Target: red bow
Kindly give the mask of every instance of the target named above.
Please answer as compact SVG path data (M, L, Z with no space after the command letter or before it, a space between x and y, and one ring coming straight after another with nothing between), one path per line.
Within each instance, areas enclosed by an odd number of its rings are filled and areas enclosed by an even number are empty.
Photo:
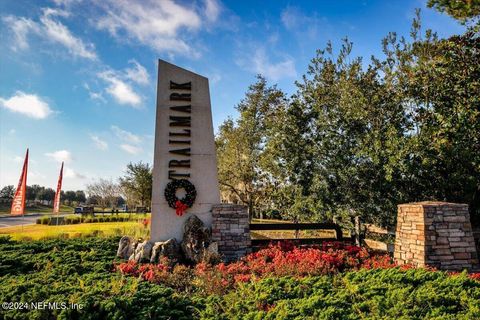
M183 215L188 208L188 206L180 201L181 200L177 200L175 204L176 211L176 215L181 216Z

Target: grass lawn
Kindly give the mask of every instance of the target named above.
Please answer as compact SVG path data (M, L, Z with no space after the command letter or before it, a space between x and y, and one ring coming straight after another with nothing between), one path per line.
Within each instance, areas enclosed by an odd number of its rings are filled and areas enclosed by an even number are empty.
M254 239L295 239L295 230L257 230L255 231L251 231L251 238ZM303 230L299 231L298 238L333 238L336 234L334 230ZM348 233L344 234L346 236L348 236Z
M254 223L264 224L269 223L282 223L289 224L294 222L284 220L274 219L265 219L253 218L251 222Z
M295 239L295 230L257 230L255 231L251 231L251 238L254 239ZM301 230L298 234L298 238L333 238L336 234L334 230ZM271 219L252 219L252 223L264 224L269 223L282 223L286 224L293 223L290 221ZM347 237L350 236L349 230L343 230L343 235Z
M117 236L128 235L145 238L149 236L149 227L145 227L139 223L134 221L132 222L91 223L54 226L36 224L34 225L19 226L0 228L0 235L8 235L15 240L33 240L57 238L74 238L88 235Z
M33 240L59 238L66 238L79 237L94 234L109 236L117 236L128 235L145 238L149 237L149 231L150 227L145 228L139 222L133 221L128 222L113 222L91 223L76 224L55 226L38 224L34 225L19 226L0 228L0 235L5 234L9 235L16 240L29 239ZM295 230L266 230L264 231L251 231L251 239L295 239ZM335 237L335 230L303 230L299 232L299 238L330 238ZM279 220L254 219L252 223L290 223L285 221ZM344 229L344 235L348 236L349 232Z

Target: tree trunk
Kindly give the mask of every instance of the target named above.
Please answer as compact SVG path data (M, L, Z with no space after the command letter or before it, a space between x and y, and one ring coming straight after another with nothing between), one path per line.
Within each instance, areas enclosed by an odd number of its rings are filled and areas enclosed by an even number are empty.
M250 200L248 204L249 220L251 221L253 218L254 210L253 201Z
M355 224L355 244L358 246L360 246L360 235L361 231L360 218L359 216L355 216L354 220Z

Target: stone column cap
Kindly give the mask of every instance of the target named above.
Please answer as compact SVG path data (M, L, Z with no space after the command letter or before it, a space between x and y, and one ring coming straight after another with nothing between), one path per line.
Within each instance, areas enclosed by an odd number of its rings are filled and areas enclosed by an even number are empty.
M247 206L238 204L235 204L224 203L220 204L216 204L212 205L212 209L228 209L239 210L247 208Z
M400 204L397 206L452 206L461 207L468 206L468 204L459 203L455 203L439 201L419 201L421 202L416 202Z

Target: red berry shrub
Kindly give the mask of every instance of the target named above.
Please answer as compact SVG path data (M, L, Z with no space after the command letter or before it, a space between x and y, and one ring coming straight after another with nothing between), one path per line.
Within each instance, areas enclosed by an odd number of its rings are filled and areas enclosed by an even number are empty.
M204 263L199 263L193 268L181 265L173 266L167 259L163 259L159 264L137 264L131 261L119 264L116 268L123 274L135 276L154 283L161 283L181 291L190 292L194 290L204 294L223 294L243 283L270 277L290 276L300 278L311 276L324 275L347 271L362 269L384 269L391 268L396 266L388 254L371 254L364 248L353 246L344 246L340 243L327 243L320 246L305 248L296 247L289 243L282 242L248 255L241 260L233 263L212 265ZM480 280L480 273L474 273L469 275L471 279ZM410 265L403 265L399 268L404 271L414 268ZM437 271L433 268L425 268L429 271ZM459 273L453 272L449 275L454 276Z
M354 246L343 246L337 243L324 245L320 247L300 248L283 243L279 243L249 255L240 261L228 264L221 263L214 266L203 264L198 264L195 269L195 273L199 288L206 292L224 293L218 291L226 291L238 283L273 276L279 277L286 276L302 277L316 275L330 274L363 268L390 268L396 266L388 255L372 255L366 249Z
M191 290L194 273L192 269L186 266L180 264L173 266L168 259L164 258L159 264L140 264L130 261L116 265L116 270L121 272L123 274L142 278L144 280L155 283L161 283L180 291L185 291L187 292Z
M158 264L136 264L130 261L116 266L121 273L140 277L145 280L157 283L163 283L170 286L187 291L191 290L193 284L197 290L207 293L223 293L232 288L237 284L271 276L287 276L302 277L306 276L330 274L363 268L390 268L396 266L388 255L372 255L364 248L353 246L344 246L340 243L327 243L321 246L302 248L296 247L289 243L282 242L248 255L241 260L237 262L227 264L223 263L212 265L201 263L196 265L194 269L179 265L172 268L166 260Z
M470 278L475 280L480 281L480 273L473 273L469 275Z

